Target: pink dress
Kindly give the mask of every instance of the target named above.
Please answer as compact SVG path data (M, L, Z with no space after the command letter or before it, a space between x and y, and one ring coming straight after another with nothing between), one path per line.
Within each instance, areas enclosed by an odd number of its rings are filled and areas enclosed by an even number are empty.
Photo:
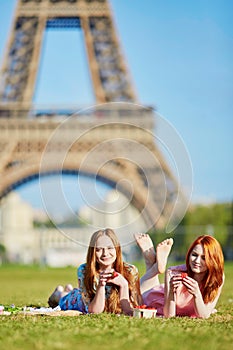
M189 293L184 285L182 285L177 289L176 298L177 296L176 303L176 316L182 316L197 317L195 310L194 304L194 300L193 296ZM164 298L164 284L160 284L142 294L143 301L147 306L157 308L157 316L163 316ZM172 272L176 271L182 272L186 271L186 265L181 265L179 266L174 266L169 268Z

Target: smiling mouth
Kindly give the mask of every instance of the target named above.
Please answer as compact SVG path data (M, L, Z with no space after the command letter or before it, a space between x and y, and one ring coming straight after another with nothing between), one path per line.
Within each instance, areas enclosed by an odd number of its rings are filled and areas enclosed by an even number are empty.
M193 264L193 267L196 268L200 268L200 265Z

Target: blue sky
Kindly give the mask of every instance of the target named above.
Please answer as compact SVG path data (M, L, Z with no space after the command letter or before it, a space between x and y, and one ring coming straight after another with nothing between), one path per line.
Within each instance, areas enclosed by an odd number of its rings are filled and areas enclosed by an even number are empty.
M143 104L156 106L159 114L169 121L181 136L190 155L193 169L193 202L228 201L233 200L233 164L232 160L233 140L232 134L233 124L233 29L232 21L233 5L232 0L197 0L193 1L181 0L133 0L110 0L122 48L139 100ZM40 104L47 103L60 103L69 104L77 102L81 104L89 104L94 102L87 70L87 64L84 54L80 55L80 50L84 51L82 33L73 31L53 32L46 32L45 43L36 92L35 102ZM14 0L0 0L0 57L2 57L15 4ZM79 52L72 44L76 41ZM158 134L163 132L158 124ZM60 73L58 77L57 66ZM69 55L63 55L67 51Z

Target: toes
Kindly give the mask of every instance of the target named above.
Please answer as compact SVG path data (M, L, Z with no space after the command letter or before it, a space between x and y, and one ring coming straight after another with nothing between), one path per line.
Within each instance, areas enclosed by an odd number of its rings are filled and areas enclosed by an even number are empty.
M174 243L173 238L168 239L169 243L167 244L172 245L173 245L173 241Z
M134 238L137 240L141 238L142 238L142 234L140 233L136 233L135 235L134 233Z
M144 237L148 237L148 234L141 233L138 233L134 234L134 236L136 240L139 239L143 238Z
M158 246L167 245L172 245L173 244L173 240L174 239L170 238L168 239L167 239L159 243Z

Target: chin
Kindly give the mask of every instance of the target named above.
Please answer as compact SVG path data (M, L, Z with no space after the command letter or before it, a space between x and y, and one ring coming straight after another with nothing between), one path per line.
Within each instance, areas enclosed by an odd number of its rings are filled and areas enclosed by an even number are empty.
M194 268L191 268L192 272L196 273L200 273L201 272L200 269L196 268L192 267Z
M113 262L111 261L102 261L101 264L107 266L109 266L113 264Z

